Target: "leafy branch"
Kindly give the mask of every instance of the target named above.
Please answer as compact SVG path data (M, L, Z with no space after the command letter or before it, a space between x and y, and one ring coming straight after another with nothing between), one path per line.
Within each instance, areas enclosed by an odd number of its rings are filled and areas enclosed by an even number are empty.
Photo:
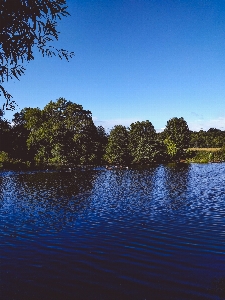
M17 79L25 73L25 69L23 65L25 61L30 61L34 59L33 50L36 47L41 54L48 57L57 56L61 59L66 59L67 61L74 56L74 52L70 52L64 49L58 49L48 44L58 39L59 33L57 30L57 19L61 20L61 18L69 15L65 0L17 0L13 3L9 0L1 0L0 5L1 14L0 21L0 90L6 101L2 108L11 110L15 109L15 103L12 99L12 95L6 91L2 84L10 79L15 78Z

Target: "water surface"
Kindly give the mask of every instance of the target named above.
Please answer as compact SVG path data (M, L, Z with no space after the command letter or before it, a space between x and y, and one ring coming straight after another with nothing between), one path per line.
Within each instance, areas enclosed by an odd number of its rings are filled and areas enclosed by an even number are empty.
M158 166L143 170L127 170L113 171L101 169L66 172L0 172L0 234L1 238L0 251L0 299L148 299L225 299L225 163L221 164L195 164L179 166Z

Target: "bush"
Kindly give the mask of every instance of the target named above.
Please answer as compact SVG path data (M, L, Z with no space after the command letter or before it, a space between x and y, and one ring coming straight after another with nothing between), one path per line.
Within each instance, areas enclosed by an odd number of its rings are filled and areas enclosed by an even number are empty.
M225 161L225 144L222 148L214 153L214 161Z
M9 153L3 152L5 151L0 151L0 168L15 170L22 169L28 169L30 166L30 162L28 161L24 162L20 160L16 159L11 159L8 154Z
M8 165L10 161L8 153L4 152L5 151L0 151L0 168L6 168L4 167Z
M214 152L204 151L206 150L200 151L196 151L188 150L188 153L190 153L190 156L188 156L187 161L191 162L202 163L216 162L220 162L225 161L225 147L221 148L221 149Z
M206 151L192 151L196 153L194 154L193 152L192 155L195 155L187 159L190 162L202 163L206 163L210 162L210 157L211 159L210 153Z

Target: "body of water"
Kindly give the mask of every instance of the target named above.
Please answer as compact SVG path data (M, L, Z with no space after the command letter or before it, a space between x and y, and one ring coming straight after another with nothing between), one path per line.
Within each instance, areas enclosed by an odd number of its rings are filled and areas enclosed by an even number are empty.
M225 163L219 164L194 164L178 166L158 166L143 170L108 170L100 169L66 172L0 172L0 298L4 300L85 299L214 299L225 299Z

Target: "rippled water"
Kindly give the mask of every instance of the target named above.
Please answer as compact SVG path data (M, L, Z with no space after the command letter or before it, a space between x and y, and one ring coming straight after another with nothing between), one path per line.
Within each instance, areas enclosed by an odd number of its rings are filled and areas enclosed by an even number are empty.
M222 164L197 164L178 166L160 166L143 170L130 170L112 171L100 169L59 173L60 172L0 172L0 295L2 299L111 299L225 299L225 163Z

